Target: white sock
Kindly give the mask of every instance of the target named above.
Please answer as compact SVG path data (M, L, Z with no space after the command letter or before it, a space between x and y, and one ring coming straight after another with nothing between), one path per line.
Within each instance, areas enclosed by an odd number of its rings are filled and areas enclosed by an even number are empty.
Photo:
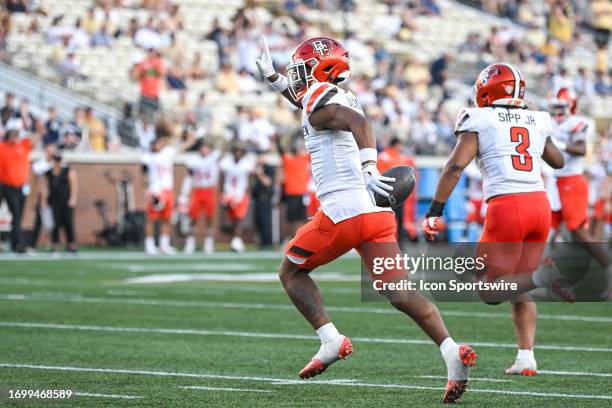
M145 239L145 245L149 247L151 247L155 246L155 242L153 236L146 236Z
M333 323L330 322L320 327L316 332L320 339L322 343L330 342L339 336L340 334Z
M439 347L442 354L445 358L451 354L456 352L458 346L454 340L449 336L441 343Z
M534 353L533 349L518 349L516 360L529 360L534 359Z
M540 288L541 287L546 287L549 285L549 281L550 275L546 275L544 268L541 266L533 272L531 276L532 281L536 287Z
M160 236L160 247L165 248L169 247L170 245L170 236L166 234Z

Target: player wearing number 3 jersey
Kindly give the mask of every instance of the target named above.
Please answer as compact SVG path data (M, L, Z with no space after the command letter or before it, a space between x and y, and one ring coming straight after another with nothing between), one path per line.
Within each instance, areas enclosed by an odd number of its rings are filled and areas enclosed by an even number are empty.
M537 371L533 351L537 313L534 303L528 302L525 293L537 287L551 286L568 299L572 296L564 287L556 268L538 268L545 248L551 221L550 204L545 192L540 166L541 159L556 169L564 167L564 158L552 141L553 127L549 113L529 110L524 102L525 82L519 71L511 65L498 63L489 66L481 72L475 84L475 108L463 110L458 116L455 131L458 141L441 175L434 198L423 225L426 236L433 241L444 206L466 166L475 159L482 175L484 199L488 204L483 232L478 249L479 256L487 256L486 276L478 278L492 281L502 279L517 283L518 290L511 293L479 292L485 302L496 304L504 300L511 300L519 351L516 362L506 373L532 375Z

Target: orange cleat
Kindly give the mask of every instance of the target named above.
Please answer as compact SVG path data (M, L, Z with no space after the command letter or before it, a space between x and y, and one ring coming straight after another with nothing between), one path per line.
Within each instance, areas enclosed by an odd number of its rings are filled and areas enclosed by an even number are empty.
M444 403L454 403L459 400L468 388L468 379L463 380L448 380L445 390L443 400ZM459 345L459 356L462 363L466 368L473 367L478 356L469 345Z
M348 337L344 337L344 338L337 352L337 357L333 358L329 362L324 362L320 359L315 356L298 374L300 378L304 379L311 378L318 375L322 374L327 368L329 366L340 359L344 359L353 353L353 347Z
M551 286L551 290L555 293L559 295L562 299L570 303L576 303L576 297L574 292L568 283L562 278L558 278L553 281Z
M445 390L443 401L445 403L454 403L459 400L468 387L467 380L448 380Z

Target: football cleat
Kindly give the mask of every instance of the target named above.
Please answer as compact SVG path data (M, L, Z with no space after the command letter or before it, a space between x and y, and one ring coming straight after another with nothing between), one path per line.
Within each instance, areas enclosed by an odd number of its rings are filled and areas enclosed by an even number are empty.
M449 377L452 376L457 377L457 379L449 378L445 388L443 399L443 403L455 403L464 394L468 387L468 378L469 368L475 366L477 355L469 345L460 345L458 348L458 353L450 364L449 367Z
M505 373L509 375L514 375L533 376L537 375L537 364L535 359L516 359L514 364L509 368L505 370Z
M322 374L330 365L339 360L347 357L353 353L353 347L349 338L344 336L340 336L342 340L338 345L330 344L333 342L322 344L319 351L311 360L299 373L300 378L305 379L314 377L314 376Z
M576 297L574 292L569 284L562 278L559 278L552 281L551 290L558 295L564 300L570 303L576 303Z
M230 249L235 252L240 253L244 252L245 248L244 242L243 242L242 238L236 236L234 237L233 237L230 243Z

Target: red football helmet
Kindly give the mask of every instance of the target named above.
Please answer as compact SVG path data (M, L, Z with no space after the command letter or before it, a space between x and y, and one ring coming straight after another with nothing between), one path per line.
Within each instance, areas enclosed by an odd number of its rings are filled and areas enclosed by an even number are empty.
M328 82L334 84L339 84L348 80L350 76L348 56L348 51L337 41L333 39L325 37L315 37L302 42L296 49L291 59L291 63L286 67L289 84L289 91L293 98L297 101L301 99L313 81L322 82Z
M561 120L570 115L571 114L575 114L577 109L577 99L576 95L570 88L566 87L562 87L554 92L553 96L549 102L549 110L552 116L556 119Z
M479 74L474 86L474 103L479 107L485 107L490 106L496 101L503 99L508 99L508 104L512 105L521 102L524 97L525 91L525 80L519 70L509 64L503 63L496 63L488 66Z

